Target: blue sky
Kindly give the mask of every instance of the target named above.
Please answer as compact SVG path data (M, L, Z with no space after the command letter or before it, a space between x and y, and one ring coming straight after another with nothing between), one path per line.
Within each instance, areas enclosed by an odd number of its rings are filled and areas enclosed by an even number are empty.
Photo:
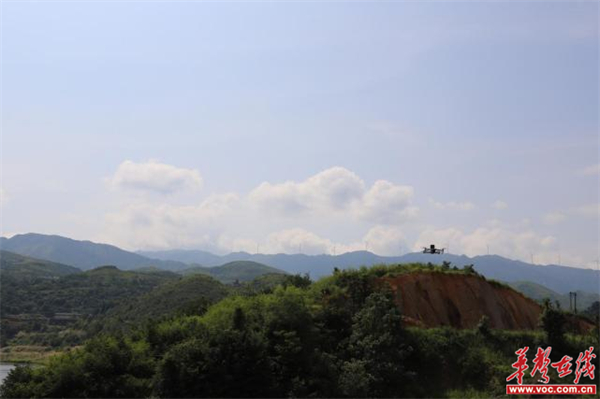
M434 242L468 255L490 252L541 263L558 262L591 268L598 257L598 3L586 2L512 2L288 3L256 2L212 3L94 2L9 2L2 5L2 234L36 231L112 243L129 249L198 248L221 252L233 250L318 253L368 248L381 254L397 254Z

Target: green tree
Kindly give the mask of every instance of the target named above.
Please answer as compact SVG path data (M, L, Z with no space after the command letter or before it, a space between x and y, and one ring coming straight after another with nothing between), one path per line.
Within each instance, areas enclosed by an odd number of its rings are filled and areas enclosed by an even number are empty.
M488 316L487 315L483 315L478 323L477 328L478 333L482 335L483 337L487 338L491 336L490 320Z
M270 396L271 376L268 371L267 359L265 355L266 344L259 334L231 329L217 333L211 334L207 337L193 338L176 345L167 352L159 367L156 383L156 391L160 396L169 397L259 397Z
M34 382L34 371L29 367L20 365L9 372L2 385L0 385L0 398L21 398L40 397L39 389L38 385Z
M390 294L385 292L377 292L372 294L367 298L364 306L355 316L349 343L350 360L343 364L340 379L340 388L343 394L350 396L373 396L378 397L403 396L407 394L407 384L410 380L410 375L405 366L404 361L412 349L405 344L400 312L392 299ZM361 382L355 385L352 381Z
M544 331L545 332L548 344L559 350L564 349L565 343L565 332L566 320L564 313L552 306L552 304L549 300L545 300L543 306L543 310L540 316L540 324Z

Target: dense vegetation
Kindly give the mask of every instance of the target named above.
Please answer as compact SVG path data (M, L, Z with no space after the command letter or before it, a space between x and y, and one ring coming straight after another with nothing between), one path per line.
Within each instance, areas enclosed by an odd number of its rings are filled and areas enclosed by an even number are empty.
M7 275L13 279L22 280L45 279L52 279L71 274L80 273L81 270L71 266L33 258L13 253L8 251L0 250L0 271L3 277Z
M87 329L92 334L102 331L129 331L135 326L150 320L158 320L168 315L183 314L202 314L211 303L217 302L230 294L231 288L226 286L210 277L205 275L192 275L175 280L167 282L146 293L123 301L118 305L109 309L102 315L91 321Z
M130 271L123 271L113 266L106 266L83 272L77 268L2 251L0 255L1 272L0 291L0 313L1 319L0 344L8 350L7 346L31 346L53 348L67 347L82 343L84 339L102 331L126 330L147 320L180 313L197 313L234 291L254 292L260 284L269 287L281 282L283 276L279 270L253 262L234 262L220 267L206 268L206 274L185 276L153 267L146 267ZM271 276L255 282L251 279L267 274ZM228 283L233 283L234 287L225 285L215 279Z
M148 322L126 333L99 334L81 347L54 358L46 368L18 367L10 373L0 392L1 397L363 397L501 396L518 348L554 345L552 358L577 354L590 346L598 347L597 333L575 336L564 333L565 316L548 302L541 319L542 330L525 332L490 330L483 318L479 328L472 330L404 328L402 317L382 277L412 272L474 274L472 267L454 271L448 264L441 267L410 265L337 272L312 284L306 276L290 276L275 287L263 286L260 291L243 290L205 309L183 313L155 322ZM551 369L550 378L557 380Z
M60 278L36 278L24 280L13 277L12 273L3 273L0 283L0 299L2 303L0 314L2 321L1 339L3 346L10 338L17 338L21 344L38 344L56 346L62 341L66 344L75 344L74 337L82 334L63 334L70 330L81 330L81 325L88 319L103 313L125 300L145 293L170 280L179 278L176 274L168 275L161 273L139 273L128 271L121 271L114 267L108 266L81 273L70 274ZM18 332L21 336L15 337Z

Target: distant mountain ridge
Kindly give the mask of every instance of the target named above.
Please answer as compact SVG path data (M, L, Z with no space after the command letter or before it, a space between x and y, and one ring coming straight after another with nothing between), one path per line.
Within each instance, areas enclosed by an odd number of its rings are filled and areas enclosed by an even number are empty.
M0 241L0 249L27 256L72 266L82 269L87 270L106 265L112 265L124 270L153 266L168 270L180 270L190 267L186 264L179 261L151 259L138 254L126 251L112 245L95 243L88 241L80 241L60 236L30 233L14 236L9 239L3 237Z
M600 292L600 271L555 265L535 265L520 261L508 259L497 255L486 255L471 257L464 255L445 254L437 255L418 253L410 253L400 256L385 257L377 255L367 251L356 251L335 256L331 255L275 254L251 254L244 252L237 252L219 256L202 251L193 251L178 250L157 252L145 251L139 253L149 257L155 257L161 259L180 260L184 259L209 267L235 261L251 261L277 268L289 273L309 273L312 278L318 278L332 273L335 266L341 269L350 267L371 266L377 264L416 263L425 263L442 264L445 260L456 266L461 267L468 264L473 264L478 272L489 278L508 282L531 281L544 286L561 294L579 290L593 293ZM198 258L193 257L198 254Z
M329 255L283 254L251 254L244 252L236 252L221 256L203 251L193 251L185 250L128 252L111 245L93 243L88 241L78 241L58 236L50 236L38 234L16 235L9 239L4 238L0 239L0 248L20 254L87 269L105 265L113 265L126 270L152 266L171 271L180 271L194 266L213 267L236 261L252 261L290 273L309 273L312 278L318 278L332 273L335 267L342 269L351 267L370 266L377 264L411 263L415 262L439 264L446 260L459 267L472 263L478 272L489 278L508 282L529 281L542 285L561 294L579 290L593 293L600 292L600 271L553 265L540 266L492 255L470 257L463 255L446 254L436 255L413 253L392 257L381 256L365 251L356 251L335 256Z

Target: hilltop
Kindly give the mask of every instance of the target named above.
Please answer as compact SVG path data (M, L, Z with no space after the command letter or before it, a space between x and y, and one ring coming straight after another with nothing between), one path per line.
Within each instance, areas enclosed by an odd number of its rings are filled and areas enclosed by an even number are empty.
M433 327L450 326L456 328L475 328L483 316L488 316L492 328L519 330L531 330L537 327L542 308L539 304L516 291L508 287L497 284L493 284L475 275L464 275L445 273L412 273L386 279L396 294L397 302L402 313L409 324L424 327Z
M236 282L248 282L253 280L260 276L270 274L286 274L286 272L257 262L249 261L234 261L215 267L206 267L198 266L180 271L181 275L200 274L206 274L211 276L225 284L230 284Z
M470 266L460 269L447 266L427 266L423 264L414 263L388 266L378 266L356 270L347 270L335 272L331 277L322 280L329 286L334 285L348 287L350 281L361 281L362 285L381 288L391 288L396 303L406 324L424 328L447 327L466 329L476 328L484 315L488 318L491 328L510 330L534 330L538 328L542 307L539 303L521 293L508 285L487 279ZM586 332L592 328L591 324L572 315L571 323L576 331Z

